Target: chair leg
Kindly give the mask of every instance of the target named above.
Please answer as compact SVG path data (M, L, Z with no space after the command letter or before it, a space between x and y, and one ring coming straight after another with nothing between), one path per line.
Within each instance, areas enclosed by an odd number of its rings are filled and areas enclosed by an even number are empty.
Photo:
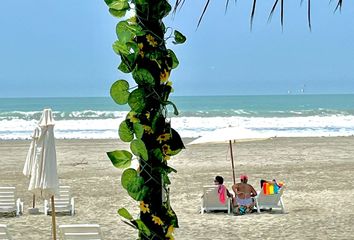
M285 213L285 209L284 204L282 200L282 198L280 198L280 202L281 208L282 213Z
M260 209L259 204L257 199L256 198L255 202L257 210L257 213L260 213Z

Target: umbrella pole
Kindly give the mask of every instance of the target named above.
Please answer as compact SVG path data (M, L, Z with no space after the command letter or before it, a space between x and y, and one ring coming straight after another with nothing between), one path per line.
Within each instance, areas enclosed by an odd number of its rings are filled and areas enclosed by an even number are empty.
M235 175L234 163L233 152L232 146L232 142L233 141L229 140L230 151L231 157L232 170L233 176L233 183L236 184Z
M54 198L54 194L51 198L52 214L52 226L53 236L53 240L56 240L56 224L55 213Z
M32 203L34 209L35 207L35 194L33 194L33 205Z

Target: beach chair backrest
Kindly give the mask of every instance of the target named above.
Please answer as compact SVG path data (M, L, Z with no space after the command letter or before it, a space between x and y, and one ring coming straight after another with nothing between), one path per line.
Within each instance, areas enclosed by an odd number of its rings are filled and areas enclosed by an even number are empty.
M59 230L61 239L64 240L103 240L102 235L99 224L71 224L69 225L59 225Z
M271 205L278 204L280 200L283 193L284 187L284 186L279 189L278 193L274 194L264 194L264 192L262 191L260 192L259 197L259 202L260 202L264 205Z
M16 209L15 192L16 188L14 187L0 187L0 212L5 212L12 211Z
M57 195L55 195L55 205L70 205L71 197L71 190L70 186L59 186L59 191Z
M10 240L12 239L9 234L7 230L7 225L1 224L0 225L0 239L3 240Z
M203 192L204 204L210 208L223 206L227 207L227 200L224 205L220 202L218 192L218 186L204 186L203 188ZM227 196L225 196L225 199L227 199Z

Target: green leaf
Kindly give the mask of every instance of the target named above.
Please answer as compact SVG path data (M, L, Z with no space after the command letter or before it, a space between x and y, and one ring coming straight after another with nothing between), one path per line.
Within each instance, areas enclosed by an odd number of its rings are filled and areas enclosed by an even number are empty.
M113 100L118 104L123 105L127 103L128 101L129 94L130 94L128 90L129 90L129 84L127 81L123 80L118 80L112 85L110 90L110 94Z
M148 153L145 145L143 141L139 139L135 139L131 142L130 146L131 150L133 153L135 155L142 158L146 161L148 160Z
M139 68L141 69L135 69L132 74L133 77L137 84L144 85L148 85L152 86L155 83L154 78L151 73L147 70L143 68Z
M130 8L128 1L129 0L114 0L116 1L111 1L111 2L108 6L113 9L121 11L122 10L129 10Z
M175 42L174 40L173 43L176 44L181 44L185 42L186 41L186 37L181 33L179 31L175 30L174 33Z
M131 153L125 150L118 150L111 152L107 152L107 154L111 161L114 166L118 168L125 168L130 166L131 165L132 155Z
M113 8L109 8L109 11L112 16L119 18L121 18L125 16L127 10L117 10Z
M130 48L126 45L127 44L118 40L113 43L113 50L119 55L123 54L124 55L129 55L130 53Z
M142 220L138 219L136 220L135 221L135 222L137 226L137 227L144 235L149 236L151 235L151 231L149 229L144 223Z
M136 178L138 173L137 172L136 170L132 168L127 168L129 169L126 169L123 173L121 177L121 183L124 189L127 189L129 184Z
M162 18L168 15L168 14L171 10L172 8L170 4L169 4L167 0L160 0L160 2L159 0L156 8L157 12L157 14L158 18Z
M130 127L129 128L128 121L130 120L126 120L122 121L119 127L119 129L118 131L120 139L125 142L131 142L134 138L134 134Z
M177 116L179 114L178 110L176 106L173 102L169 101L166 101L162 103L165 105L172 105L174 109L174 114Z
M153 155L158 159L161 161L163 161L163 154L161 150L162 149L157 148L153 150Z
M170 49L168 49L168 52L170 56L172 59L172 69L178 68L177 67L179 64L179 62L174 52Z
M133 40L136 36L141 36L145 34L145 33L142 28L142 27L136 24L129 24L129 22L127 21L121 21L117 24L116 29L116 33L119 40L123 42L129 42Z
M122 61L118 67L118 69L124 73L129 73L131 72L130 68L126 63Z
M144 179L141 177L137 175L137 171L136 173L136 176L129 181L127 185L127 188L128 192L135 193L139 193L142 189L144 185Z
M128 99L128 103L132 110L136 112L137 113L141 113L144 108L145 108L145 93L143 89L138 89L140 88L136 89L130 94Z
M137 139L141 139L143 135L144 131L143 125L139 123L134 123L133 126L135 135Z
M124 218L129 220L133 220L133 218L129 212L124 208L120 208L118 211L118 214Z

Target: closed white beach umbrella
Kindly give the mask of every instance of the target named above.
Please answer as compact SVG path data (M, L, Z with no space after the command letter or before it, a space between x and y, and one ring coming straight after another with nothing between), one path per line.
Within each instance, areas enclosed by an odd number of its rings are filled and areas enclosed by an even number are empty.
M32 192L37 195L41 195L45 199L51 198L52 204L52 219L53 239L56 239L55 211L54 206L54 196L58 191L59 185L57 171L57 165L55 144L54 131L54 121L52 111L51 109L44 109L40 120L38 124L41 130L39 138L37 144L36 155L31 175L29 189Z
M236 182L234 166L233 152L232 143L254 141L265 140L275 136L265 133L258 132L243 128L239 127L229 127L215 130L200 137L189 143L188 145L196 144L211 143L218 143L227 142L229 143L231 160L232 167L233 179L234 185Z
M32 173L32 168L34 167L34 163L36 159L37 145L38 140L40 135L40 128L38 127L36 127L34 131L32 137L31 135L32 139L29 150L28 151L25 163L23 170L23 174L27 177L30 178ZM35 194L33 194L33 202L32 207L34 211L35 205Z
M40 132L40 128L38 127L36 127L34 131L32 137L31 135L32 139L26 158L25 164L23 170L23 174L27 177L29 178L31 175L33 164L35 160L36 154L37 143L39 138Z

